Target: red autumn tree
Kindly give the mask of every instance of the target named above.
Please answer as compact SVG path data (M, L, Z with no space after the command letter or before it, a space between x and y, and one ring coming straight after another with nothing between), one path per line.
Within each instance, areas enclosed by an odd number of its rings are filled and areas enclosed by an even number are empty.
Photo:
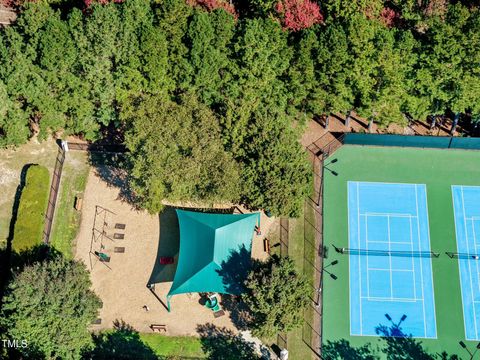
M216 9L222 9L236 17L237 17L237 15L234 7L233 4L225 0L187 0L187 3L192 6L198 6L203 8L209 11L212 11Z
M380 20L385 26L390 27L394 26L394 25L398 18L398 14L392 9L388 7L384 7L381 12L380 15Z
M323 17L320 11L320 7L315 3L310 0L280 0L275 7L276 12L280 15L283 27L293 31L299 31L310 27L323 21Z

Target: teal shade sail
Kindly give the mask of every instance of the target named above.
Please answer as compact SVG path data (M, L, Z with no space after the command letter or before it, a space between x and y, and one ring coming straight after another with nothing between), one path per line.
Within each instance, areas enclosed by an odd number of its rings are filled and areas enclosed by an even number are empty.
M240 266L244 270L246 265L250 262L252 238L256 226L260 226L260 213L240 214L222 214L187 211L176 209L180 231L180 247L178 263L172 286L167 296L168 308L170 309L169 300L174 295L195 292L212 292L230 294L240 294L242 290L239 273L242 272L235 266Z

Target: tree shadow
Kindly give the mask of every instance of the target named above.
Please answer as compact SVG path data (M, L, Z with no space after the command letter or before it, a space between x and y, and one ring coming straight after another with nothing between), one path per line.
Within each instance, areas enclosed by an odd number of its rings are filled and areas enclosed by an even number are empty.
M160 232L160 238L158 244L157 255L155 260L155 264L147 284L150 284L173 281L177 266L178 263L178 257L180 245L180 235L178 218L174 207L167 206L162 213L159 214ZM164 265L160 264L160 257L174 257L177 261L173 264Z
M424 349L420 340L415 339L410 335L404 333L399 325L394 324L391 326L379 325L375 330L378 335L380 335L384 343L384 352L386 353L389 360L401 360L405 359L426 360L431 360L438 359L438 355L442 359L457 360L458 356L454 354L449 356L445 351L441 354L430 354Z
M359 347L355 347L351 345L349 341L345 339L341 339L337 341L327 341L322 347L322 355L324 359L333 360L341 359L358 360L376 360L380 358L377 355L375 350L370 343Z
M26 175L29 168L36 164L28 164L23 166L20 176L20 181L15 193L13 206L12 207L12 213L9 225L9 232L8 232L6 248L1 250L0 251L0 308L1 306L2 300L5 287L10 278L10 270L12 265L11 260L12 244L14 233L15 226L17 219L21 195L26 182Z
M254 261L251 257L251 250L246 248L245 245L241 245L235 250L231 250L228 259L220 264L221 268L217 272L222 278L223 283L227 292L233 294L240 294L245 290L244 284L249 272L254 265Z
M221 269L217 270L218 273L222 278L226 291L230 294L222 295L222 306L228 311L232 321L239 330L247 330L251 317L247 307L239 295L244 292L245 289L244 284L251 269L255 267L259 261L251 258L251 252L243 244L236 250L232 250L228 259L221 263Z
M438 359L445 360L459 360L458 355L445 352L431 354L423 347L422 342L403 332L400 326L393 324L392 326L378 325L375 330L378 335L376 346L371 343L356 347L351 345L349 341L345 339L341 339L336 341L327 341L322 347L322 355L324 359L335 360L340 359L363 360L377 360L386 356L386 360L434 360Z
M139 200L130 186L129 183L128 161L124 153L99 152L95 152L89 151L89 162L91 166L95 168L97 175L110 186L118 188L120 191L118 199L131 205L135 209L140 210Z
M220 328L210 323L197 326L197 331L200 337L202 348L208 359L215 360L249 360L260 359L260 356L256 352L254 343L246 341L242 336L226 328Z
M122 320L114 320L114 327L113 331L108 331L93 335L95 347L92 351L84 355L84 359L115 359L134 360L141 359L150 360L158 359L153 350L140 340L139 332L135 330L132 326L126 323Z

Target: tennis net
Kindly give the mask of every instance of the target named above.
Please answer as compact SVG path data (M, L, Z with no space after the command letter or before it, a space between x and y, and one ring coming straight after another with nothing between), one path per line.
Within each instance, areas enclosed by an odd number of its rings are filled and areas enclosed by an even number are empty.
M337 247L333 245L335 249L338 253L345 254L357 255L380 256L412 257L433 258L437 258L441 255L432 251L404 251L382 250L358 249L341 247Z
M471 253L467 253L449 252L445 252L446 255L453 259L463 259L480 260L480 254Z

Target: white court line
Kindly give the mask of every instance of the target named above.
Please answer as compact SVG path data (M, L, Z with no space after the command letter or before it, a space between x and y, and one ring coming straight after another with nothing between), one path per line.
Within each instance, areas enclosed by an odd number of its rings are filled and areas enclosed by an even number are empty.
M473 219L472 218L471 223L472 231L474 247L477 248L477 243L475 229L475 224ZM479 293L480 293L480 289L479 272L479 268L478 261L474 262L476 263L477 273L476 271L477 279L477 285Z
M382 217L386 217L388 216L393 217L397 217L401 218L406 217L416 217L418 216L406 213L381 213L371 212L367 212L365 213L361 213L358 215L366 217L370 216L374 217L375 216Z
M419 252L420 250L421 252L421 242L420 229L419 218L418 197L418 193L417 186L415 183L415 196L416 206L417 224L418 242L417 240ZM421 260L420 263L420 271L422 287L421 286L422 292L422 299L425 299L424 289L423 268L423 264ZM425 304L425 300L422 300L422 307L424 323L424 336L427 336L426 323Z
M366 299L370 301L375 301L394 302L403 302L407 303L418 302L423 302L423 299L419 298L405 298L385 297L362 297L362 299Z
M349 256L347 261L349 274L348 279L349 298L350 304L349 314L350 316L349 322L350 330L350 334L352 334L352 325L353 321L352 310L353 306L352 305L352 291L351 284L352 270L352 266L350 256ZM350 238L351 232L350 234L351 229L350 220L350 188L348 182L347 183L347 231L348 237L347 242L350 248Z
M392 271L399 272L414 272L413 270L409 269L392 269ZM374 268L369 268L366 270L373 271L390 271L390 269Z
M374 240L367 240L367 242L372 243L382 243L389 244L387 243L398 244L407 244L411 245L411 242L401 241L390 241Z
M367 288L367 295L369 298L370 294L370 290L369 286L370 282L370 278L368 269L369 267L369 258L368 253L365 258L366 260L366 264L367 272L366 270ZM366 217L365 220L365 247L368 252L368 217Z
M464 302L464 293L465 291L464 286L465 286L461 276L462 273L461 268L461 261L458 261L458 268L460 276L461 295L463 319L464 325L465 339L470 340L467 335L466 316L466 308ZM454 225L456 238L457 252L461 252L458 233L457 224L457 219L460 221L459 217L457 217L456 205L455 201L454 186L456 185L451 185L452 204L454 213Z
M462 206L464 217L463 221L464 223L465 239L467 248L467 253L470 253L470 249L469 242L467 227L467 222L465 218L465 207L464 194L463 187L460 187L461 191L462 201ZM468 261L468 267L470 276L470 292L472 303L474 302L473 285L472 276L471 263L472 262ZM478 337L477 322L476 311L475 306L472 306L473 309L474 321L475 337L479 338Z
M390 294L392 298L393 296L393 281L392 262L392 258L393 257L389 256L390 278ZM390 217L387 217L387 232L389 244L388 246L388 250L391 251L390 234Z
M480 217L476 216L471 216L473 217L465 217L465 219L470 220L480 220Z
M412 270L414 274L413 277L414 298L418 297L417 296L416 281L415 264L415 260L412 256L411 260L412 264ZM413 237L412 222L412 218L410 217L409 221L411 246L412 254L414 249L413 246ZM422 284L421 284L422 286L424 285Z
M361 257L358 258L359 268L359 301L360 313L359 311L360 319L360 333L362 336L363 332L363 315L362 310L363 312L362 305L362 285L361 278L362 280L361 271ZM359 186L359 182L357 182L357 233L357 237L359 245L360 245L360 207Z

